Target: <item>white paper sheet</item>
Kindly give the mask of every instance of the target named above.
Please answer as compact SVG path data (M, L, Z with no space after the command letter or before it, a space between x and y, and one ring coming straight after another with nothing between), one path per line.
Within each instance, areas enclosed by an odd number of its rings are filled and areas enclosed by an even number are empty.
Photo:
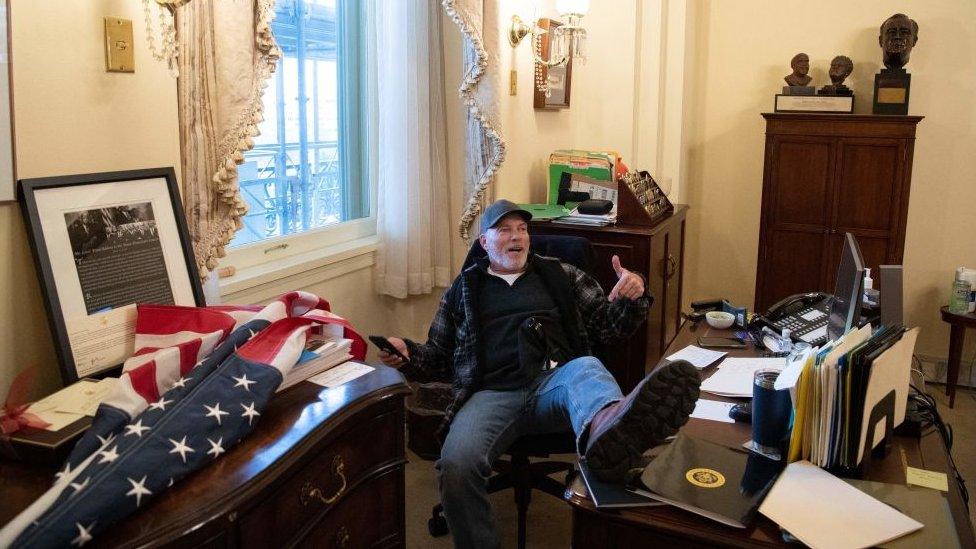
M85 416L94 416L100 402L108 395L118 382L118 378L108 378L98 381L84 379L66 387L34 403L27 410L35 414L50 425L46 429L50 431L56 431Z
M766 369L781 370L785 367L786 358L746 358L732 357L724 360L715 373L701 384L701 390L722 396L747 398L753 396L753 380L755 372Z
M726 355L726 352L708 350L694 345L690 345L667 357L666 360L671 361L682 360L686 360L698 369L703 369Z
M368 373L376 369L365 364L353 361L348 361L315 376L308 378L308 381L330 388L337 387Z
M690 417L694 418L710 420L729 423L734 423L734 420L729 416L729 412L735 403L731 403L702 399L698 399L696 406Z
M807 461L799 461L789 464L775 483L759 508L760 512L812 548L853 549L878 545L922 528L922 524L846 483Z

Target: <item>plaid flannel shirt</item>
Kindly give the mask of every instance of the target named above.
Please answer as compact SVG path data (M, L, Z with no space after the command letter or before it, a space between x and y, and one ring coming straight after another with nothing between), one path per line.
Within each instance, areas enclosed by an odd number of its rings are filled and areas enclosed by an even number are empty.
M452 383L452 401L445 411L445 418L438 431L438 437L443 440L455 414L472 394L478 390L483 352L477 326L476 296L479 279L483 274L487 259L467 268L458 276L442 298L429 330L427 342L422 344L406 339L411 362L400 369L411 380L419 382L439 381ZM557 259L532 254L529 258L532 268L536 268L552 294L557 288L567 288L572 296L552 296L557 303L572 303L570 312L562 309L559 313L575 315L570 325L576 325L580 356L591 355L594 348L601 344L610 344L625 339L634 333L647 316L652 300L647 293L635 300L624 298L608 301L603 290L595 279L580 269Z

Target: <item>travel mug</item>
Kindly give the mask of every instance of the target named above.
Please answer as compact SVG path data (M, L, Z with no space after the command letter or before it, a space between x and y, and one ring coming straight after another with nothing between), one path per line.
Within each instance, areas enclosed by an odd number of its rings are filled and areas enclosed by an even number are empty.
M752 439L755 449L766 455L773 456L779 456L783 442L787 435L792 411L792 404L788 388L780 391L774 390L774 384L780 372L775 370L760 370L754 373L752 412Z

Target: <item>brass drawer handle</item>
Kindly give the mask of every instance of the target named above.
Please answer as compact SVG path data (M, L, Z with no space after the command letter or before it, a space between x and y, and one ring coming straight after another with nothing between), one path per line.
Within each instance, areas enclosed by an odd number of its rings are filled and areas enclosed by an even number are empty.
M344 548L349 546L350 539L350 535L348 529L342 525L337 532L335 538L335 546L337 547Z
M300 499L303 506L307 506L311 501L316 499L327 505L334 503L342 494L346 488L346 479L344 475L344 464L341 456L336 456L333 461L332 466L333 476L338 476L340 480L340 485L337 491L331 496L325 497L321 489L313 486L311 481L306 481L301 490Z

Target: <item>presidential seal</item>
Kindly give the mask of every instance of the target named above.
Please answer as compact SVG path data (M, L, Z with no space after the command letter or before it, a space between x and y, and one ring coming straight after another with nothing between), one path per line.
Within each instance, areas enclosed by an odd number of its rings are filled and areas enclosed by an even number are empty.
M690 483L696 486L706 488L717 488L725 485L725 477L717 471L706 468L694 468L686 472L686 478Z

